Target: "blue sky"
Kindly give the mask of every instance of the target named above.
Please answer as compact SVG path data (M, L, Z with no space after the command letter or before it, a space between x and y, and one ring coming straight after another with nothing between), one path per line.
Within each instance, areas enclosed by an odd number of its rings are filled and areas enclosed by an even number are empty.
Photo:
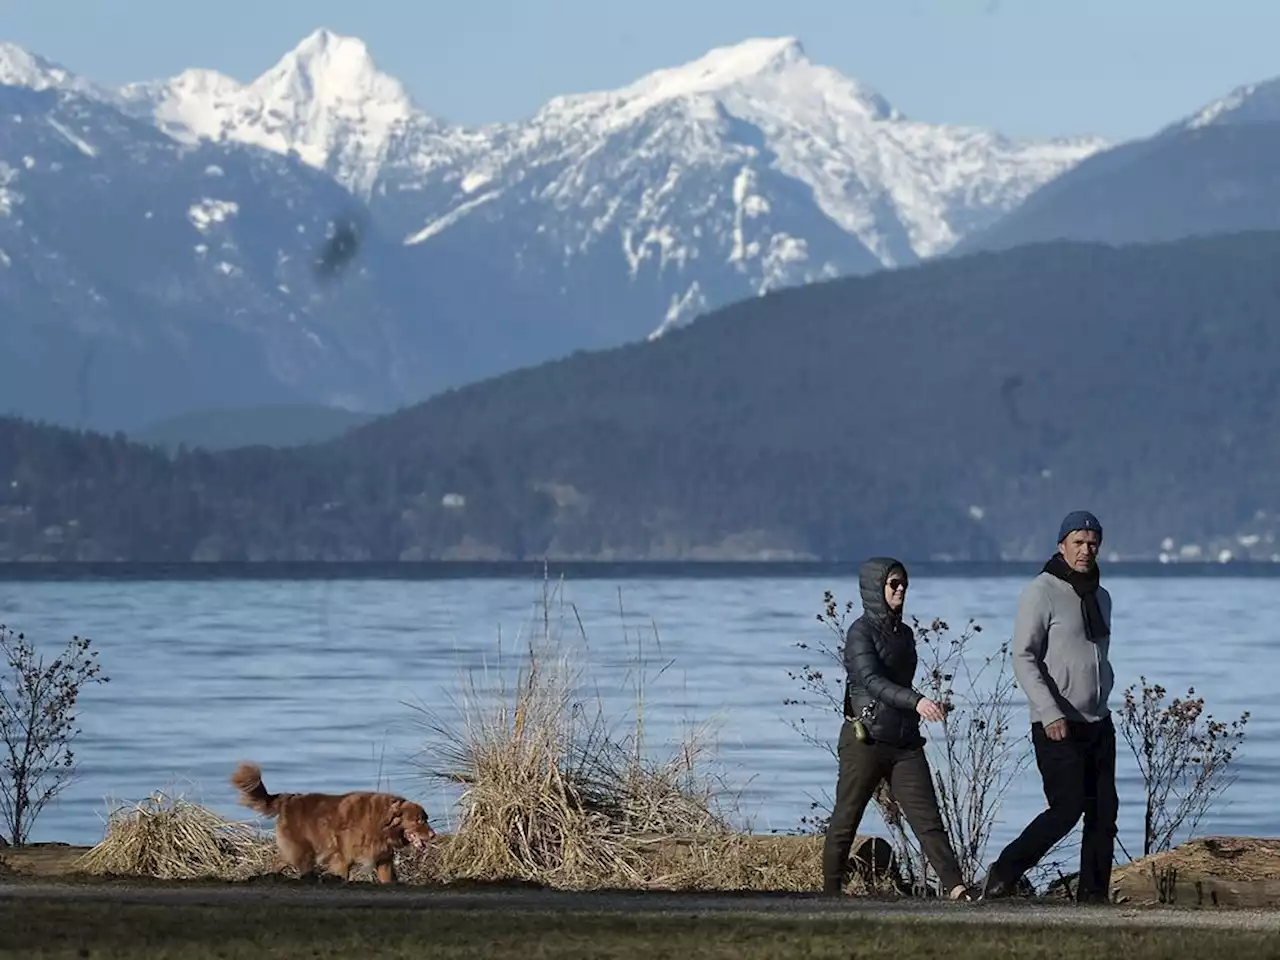
M1280 75L1280 2L1276 0L888 0L475 0L215 0L0 0L0 39L10 40L98 81L111 84L171 75L190 65L213 68L245 81L265 70L312 29L322 26L365 39L380 67L403 81L422 107L443 118L464 123L520 119L554 94L617 87L652 69L693 59L710 48L754 36L797 35L813 60L835 67L877 89L905 114L923 120L978 124L1020 137L1095 133L1114 139L1145 135L1239 85Z

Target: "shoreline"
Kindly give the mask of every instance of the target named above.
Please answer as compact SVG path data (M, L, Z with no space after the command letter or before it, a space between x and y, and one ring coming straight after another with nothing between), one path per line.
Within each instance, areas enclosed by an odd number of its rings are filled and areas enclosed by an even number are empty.
M583 559L368 561L136 561L80 561L41 559L0 561L0 583L161 582L224 582L366 580L422 582L459 580L568 578L577 581L612 579L810 579L815 578L856 579L861 561L826 561L806 559ZM1280 578L1280 563L1259 559L1235 559L1224 563L1207 560L1161 562L1155 558L1107 560L1107 577L1175 579L1181 577ZM1044 561L998 560L925 560L906 558L914 575L945 579L972 579L977 577L1026 578L1038 572Z

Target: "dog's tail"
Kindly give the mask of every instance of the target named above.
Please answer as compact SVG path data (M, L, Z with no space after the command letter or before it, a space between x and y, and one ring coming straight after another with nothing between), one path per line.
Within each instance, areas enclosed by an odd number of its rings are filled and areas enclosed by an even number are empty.
M283 795L269 793L262 782L260 768L257 764L241 763L230 777L230 781L240 794L239 802L255 811L268 817L275 817L279 811L279 803Z

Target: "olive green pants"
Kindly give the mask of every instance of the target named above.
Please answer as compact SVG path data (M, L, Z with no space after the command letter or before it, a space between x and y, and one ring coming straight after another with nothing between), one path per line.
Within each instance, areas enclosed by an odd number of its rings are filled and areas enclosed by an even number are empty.
M963 882L955 853L944 827L928 762L923 747L903 748L881 743L863 744L854 735L852 722L846 721L841 730L838 747L839 771L834 805L826 833L823 854L824 889L831 893L840 892L845 881L852 843L865 810L879 784L887 780L909 826L917 838L925 856L938 875L944 895Z

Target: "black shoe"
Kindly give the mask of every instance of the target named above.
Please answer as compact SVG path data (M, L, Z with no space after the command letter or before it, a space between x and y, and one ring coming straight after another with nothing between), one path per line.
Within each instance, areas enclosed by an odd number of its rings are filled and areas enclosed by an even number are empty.
M982 886L978 899L982 901L1004 899L1012 897L1016 891L1014 884L998 876L992 869L988 874Z
M843 881L839 880L825 879L823 887L823 897L839 897L843 895Z

